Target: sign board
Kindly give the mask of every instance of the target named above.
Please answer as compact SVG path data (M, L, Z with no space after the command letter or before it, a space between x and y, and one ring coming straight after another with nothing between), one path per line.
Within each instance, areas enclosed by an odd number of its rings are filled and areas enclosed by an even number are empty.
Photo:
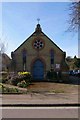
M56 64L56 69L60 69L60 64Z

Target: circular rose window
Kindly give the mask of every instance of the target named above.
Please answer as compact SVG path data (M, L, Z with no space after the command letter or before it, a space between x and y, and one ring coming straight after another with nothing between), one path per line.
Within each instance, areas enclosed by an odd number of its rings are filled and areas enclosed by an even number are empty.
M45 46L44 45L43 41L38 39L39 40L35 40L33 44L34 48L37 49L41 49Z

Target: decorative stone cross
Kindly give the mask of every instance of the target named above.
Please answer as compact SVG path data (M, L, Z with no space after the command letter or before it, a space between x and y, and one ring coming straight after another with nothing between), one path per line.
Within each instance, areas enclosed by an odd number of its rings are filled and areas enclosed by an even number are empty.
M37 19L39 25L40 18Z

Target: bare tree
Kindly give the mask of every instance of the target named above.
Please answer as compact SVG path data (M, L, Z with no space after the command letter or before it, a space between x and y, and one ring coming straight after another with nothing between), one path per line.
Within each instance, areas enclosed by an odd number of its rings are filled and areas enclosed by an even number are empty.
M1 55L3 53L5 53L7 46L8 45L4 43L6 42L2 42L0 38L0 51Z
M78 31L80 28L80 1L76 1L78 2L72 2L70 5L70 9L69 7L70 12L69 17L69 26L68 31Z
M3 53L5 52L5 47L4 43L0 43L0 52Z
M72 61L72 57L71 56L67 56L66 60L67 62L71 62Z

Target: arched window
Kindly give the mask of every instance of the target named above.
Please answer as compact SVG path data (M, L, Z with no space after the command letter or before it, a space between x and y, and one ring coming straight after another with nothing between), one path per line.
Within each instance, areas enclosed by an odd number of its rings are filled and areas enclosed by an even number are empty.
M11 58L12 56L11 65L11 69L14 71L16 71L16 60L15 53L13 52L11 52Z
M50 53L51 64L54 64L54 50L51 50Z
M22 51L22 53L23 65L23 70L26 71L26 63L27 53L25 49Z

